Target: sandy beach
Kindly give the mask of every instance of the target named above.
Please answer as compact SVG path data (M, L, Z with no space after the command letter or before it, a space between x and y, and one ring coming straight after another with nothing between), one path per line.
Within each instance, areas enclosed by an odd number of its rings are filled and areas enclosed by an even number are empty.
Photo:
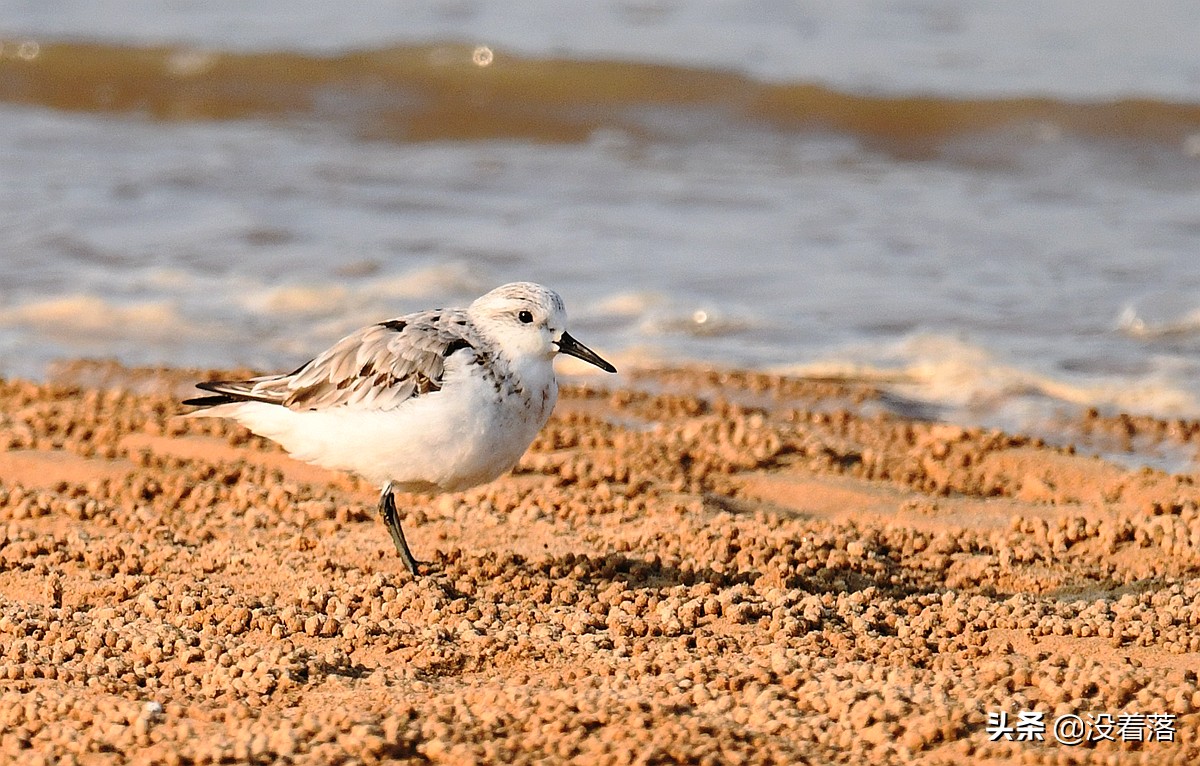
M892 396L869 384L686 369L625 374L615 388L568 384L554 416L512 475L459 496L400 498L408 541L434 572L416 581L406 572L374 510L377 488L293 461L275 446L229 423L176 418L191 381L220 373L76 363L61 366L48 383L0 382L0 759L7 763L661 763L1180 764L1200 762L1200 492L1191 476L1127 467L1021 435L906 418ZM1200 424L1080 412L1073 429L1110 443L1161 443L1189 451L1200 441ZM1083 725L1077 745L1056 721Z

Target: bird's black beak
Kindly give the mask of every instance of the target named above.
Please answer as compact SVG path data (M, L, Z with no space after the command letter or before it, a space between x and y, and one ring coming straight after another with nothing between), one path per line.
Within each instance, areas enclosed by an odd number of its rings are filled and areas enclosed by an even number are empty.
M578 341L564 331L557 342L559 352L576 357L598 367L606 372L613 373L617 372L616 368L589 348Z

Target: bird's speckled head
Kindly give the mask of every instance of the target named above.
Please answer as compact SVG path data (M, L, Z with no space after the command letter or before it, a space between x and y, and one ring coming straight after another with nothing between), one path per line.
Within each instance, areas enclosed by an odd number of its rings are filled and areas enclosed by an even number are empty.
M562 299L556 292L536 283L516 282L500 286L477 299L468 307L468 313L474 323L494 341L506 355L515 360L525 358L543 358L548 360L559 352L576 356L609 372L616 372L615 368L569 335L566 330L567 319Z

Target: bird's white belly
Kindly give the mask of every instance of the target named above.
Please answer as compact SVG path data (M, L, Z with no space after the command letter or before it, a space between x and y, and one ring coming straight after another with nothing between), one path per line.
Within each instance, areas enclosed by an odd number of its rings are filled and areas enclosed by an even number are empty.
M530 388L528 396L502 396L483 375L456 376L440 391L418 396L389 411L342 407L313 411L294 411L275 405L252 402L242 403L235 417L255 432L279 442L293 457L328 468L352 471L377 484L395 481L399 488L411 491L457 491L493 480L515 465L546 421L556 401L557 387L551 377L546 385Z

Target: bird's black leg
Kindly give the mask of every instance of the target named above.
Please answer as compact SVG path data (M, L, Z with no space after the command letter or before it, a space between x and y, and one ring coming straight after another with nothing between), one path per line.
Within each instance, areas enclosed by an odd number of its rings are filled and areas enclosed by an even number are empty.
M389 481L381 494L378 506L378 510L391 536L397 551L406 567L414 577L418 577L418 568L420 564L413 556L407 544L399 521L392 491L393 483Z

